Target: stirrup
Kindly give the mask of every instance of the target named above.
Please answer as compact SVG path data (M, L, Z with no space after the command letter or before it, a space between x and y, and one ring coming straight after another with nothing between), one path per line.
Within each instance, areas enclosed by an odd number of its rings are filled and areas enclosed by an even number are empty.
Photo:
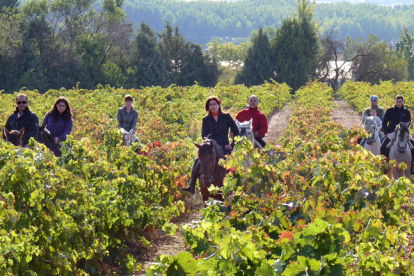
M188 192L192 194L195 194L195 187L193 190L191 186L187 187L183 187L182 190Z

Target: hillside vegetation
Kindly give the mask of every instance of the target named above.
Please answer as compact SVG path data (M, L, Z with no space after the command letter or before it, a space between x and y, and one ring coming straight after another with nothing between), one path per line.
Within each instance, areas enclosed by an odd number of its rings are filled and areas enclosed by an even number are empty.
M191 1L187 2L172 0L125 0L124 5L129 18L136 28L143 20L158 32L162 32L167 20L173 26L178 26L185 37L198 44L206 44L213 36L228 37L248 37L253 30L257 30L260 26L264 28L270 26L277 28L281 26L283 19L291 16L295 13L298 1L292 0L262 0L249 0L233 2L213 1ZM353 38L366 37L371 33L388 42L397 39L401 29L405 26L414 30L414 6L401 6L389 7L372 4L330 3L317 3L315 9L314 17L319 22L321 31L337 30L340 39L349 34Z

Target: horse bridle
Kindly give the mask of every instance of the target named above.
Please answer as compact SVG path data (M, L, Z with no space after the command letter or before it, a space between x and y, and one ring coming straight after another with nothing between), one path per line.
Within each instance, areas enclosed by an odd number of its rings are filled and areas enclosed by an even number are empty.
M409 142L409 140L407 136L407 141L406 141L404 146L401 147L400 144L400 134L399 136L397 131L397 149L401 152L405 152L407 145ZM406 132L409 134L408 126ZM400 129L398 130L401 130L401 126ZM402 151L399 150L401 149Z
M219 168L215 169L217 160L215 149L213 147L213 152L215 157L213 165L213 174L207 177L204 177L203 174L202 166L200 166L200 177L203 181L203 185L204 183L204 181L208 181L211 180L209 186L214 182L215 176L217 172L215 171ZM201 162L201 161L202 160L198 161ZM205 186L207 186L206 184Z
M372 132L370 137L367 138L368 141L370 138L371 142L371 143L376 142L379 136L379 132L378 130L378 135L374 136L376 131L377 131L377 127L375 123L370 124L374 126L371 126L371 127L373 130L373 132Z

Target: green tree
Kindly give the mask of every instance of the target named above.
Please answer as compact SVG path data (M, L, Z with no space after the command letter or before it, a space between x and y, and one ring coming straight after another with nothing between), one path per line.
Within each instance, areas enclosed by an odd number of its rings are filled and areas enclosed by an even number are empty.
M408 74L407 71L407 61L397 55L397 53L392 49L391 45L387 45L384 41L379 41L379 38L371 34L366 42L360 39L354 40L347 40L346 43L348 56L351 52L355 57L352 63L352 72L353 78L357 81L369 82L373 84L379 84L381 80L384 81L390 80L399 81L405 80Z
M285 19L282 24L271 44L271 48L276 76L276 81L282 83L286 83L295 91L306 83L312 74L311 69L317 54L318 37L317 32L318 28L317 24L313 21L313 9L308 0L299 0L298 4L297 15L294 17Z
M134 87L158 85L165 87L169 84L169 75L166 67L166 63L162 56L160 51L158 48L157 39L154 31L150 27L150 26L142 22L135 41L135 52L132 58L136 74L134 74L134 80L131 81L135 85Z
M407 71L408 69L408 75L407 79L410 81L414 80L414 33L411 31L406 27L405 26L401 32L400 37L400 38L396 43L396 53L397 51L398 56L406 60L408 64Z
M185 41L184 37L179 33L178 27L176 27L174 31L167 20L167 23L164 30L160 35L159 33L160 41L159 46L164 59L167 61L166 64L167 71L169 72L171 83L177 84L179 82L180 74L184 70L183 65L186 62L187 54L186 48L189 46Z
M19 0L0 0L0 15L3 11L3 8L9 8L15 11L16 12L19 5ZM14 10L15 8L16 10Z
M236 77L235 82L237 84L244 84L248 86L256 85L260 85L274 77L273 72L273 68L270 57L270 48L268 36L263 32L262 28L259 28L257 36L254 38L252 47L248 51L246 58L244 61L244 65L242 69Z

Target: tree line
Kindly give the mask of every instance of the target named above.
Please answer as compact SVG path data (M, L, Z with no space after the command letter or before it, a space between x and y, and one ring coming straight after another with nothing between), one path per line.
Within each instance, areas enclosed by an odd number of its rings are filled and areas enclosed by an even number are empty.
M131 21L137 26L143 20L151 26L156 31L161 32L168 20L172 26L178 26L184 36L194 42L200 44L207 44L214 36L225 37L248 37L251 32L261 27L270 27L279 28L285 18L291 17L296 12L297 0L247 0L234 2L214 1L139 0L138 0L125 0L125 10ZM380 37L380 39L389 42L395 39L404 26L414 30L414 5L387 7L373 4L329 3L316 3L314 10L314 16L322 31L328 31L335 30L339 38L343 39L348 35L353 38L366 37L372 33Z
M42 92L52 88L71 87L94 88L99 84L109 84L113 86L128 88L156 85L166 87L172 84L183 85L192 85L196 82L204 86L215 86L219 74L217 63L208 55L203 53L201 46L185 40L179 30L167 23L162 33L156 33L146 23L141 23L138 31L135 35L133 25L126 20L126 15L122 8L123 0L103 0L97 7L94 0L32 0L19 7L19 0L0 0L0 89L9 92L18 90L22 87L29 89L37 89Z
M348 36L344 39L339 39L333 30L322 35L317 34L319 27L313 16L314 6L306 0L300 0L296 14L284 20L281 27L276 30L259 28L258 32L253 32L251 36L251 46L244 54L240 54L242 46L229 47L225 44L210 43L212 53L218 60L222 56L233 57L232 61L236 63L236 56L243 57L244 65L235 78L235 83L239 84L243 83L249 86L261 84L265 81L275 80L280 83L287 83L294 91L305 84L311 78L328 84L336 90L346 79L377 84L381 81L391 80L395 81L414 80L414 33L407 28L403 28L395 45L387 43L372 34L368 35L367 41L359 38L353 40ZM268 34L272 36L270 40ZM228 53L233 51L233 55Z

